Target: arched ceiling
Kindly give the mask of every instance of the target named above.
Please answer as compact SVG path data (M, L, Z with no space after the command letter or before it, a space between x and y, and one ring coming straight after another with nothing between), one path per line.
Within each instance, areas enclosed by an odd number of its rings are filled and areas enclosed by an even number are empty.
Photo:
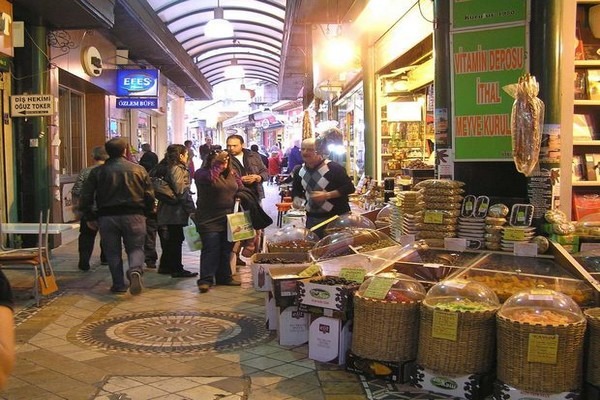
M231 64L231 60L235 58L236 62L245 69L245 78L252 78L277 85L279 78L287 0L149 0L147 1L192 59L212 87L229 79L224 74L224 68ZM213 39L204 36L204 25L214 17L214 8L219 5L224 11L224 18L232 23L235 32L233 38Z

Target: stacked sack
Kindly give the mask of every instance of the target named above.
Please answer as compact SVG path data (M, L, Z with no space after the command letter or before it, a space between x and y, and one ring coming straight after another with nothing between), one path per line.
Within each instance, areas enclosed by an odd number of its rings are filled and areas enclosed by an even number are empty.
M449 238L456 237L458 226L458 219L462 203L464 190L462 189L464 183L456 180L440 179L431 179L420 182L412 188L421 192L422 198L422 211L416 212L416 227L418 231L416 239L424 240L427 244L433 247L444 247L444 239Z
M422 198L420 192L416 191L403 191L396 194L394 198L389 201L392 208L391 223L390 233L393 240L400 241L401 235L416 234L415 219L415 213L421 208Z

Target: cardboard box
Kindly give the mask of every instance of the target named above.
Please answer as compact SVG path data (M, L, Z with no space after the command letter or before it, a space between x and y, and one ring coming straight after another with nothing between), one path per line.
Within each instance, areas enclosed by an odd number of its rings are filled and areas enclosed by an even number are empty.
M398 362L375 360L361 357L349 351L347 354L346 363L346 370L350 372L357 373L365 376L369 379L380 379L393 382L404 383L409 382L411 377L414 373L415 362L413 360L402 362Z
M327 317L318 317L310 316L309 338L308 341L309 352L308 357L313 360L328 363L333 363L339 365L344 365L346 360L346 355L350 347L352 334L351 329L352 325L352 321L341 321L343 320Z
M468 399L482 399L492 393L493 374L482 374L460 375L444 374L426 369L419 365L416 365L413 376L411 378L411 385L421 389L436 393Z
M279 344L283 346L292 346L301 345L307 343L309 339L309 315L306 313L300 310L295 306L289 306L282 310L279 316L279 325L278 334Z
M279 307L276 305L274 296L273 296L272 292L265 292L265 324L267 330L278 330L279 312Z
M268 275L271 268L282 268L307 267L309 263L309 255L305 253L257 253L252 256L250 265L254 288L259 291L272 291L271 282Z
M300 303L306 305L326 308L341 311L346 311L352 308L352 298L354 293L359 286L358 284L350 286L344 285L329 285L311 282L314 278L298 280L298 298Z
M297 275L305 269L305 267L271 267L269 270L269 278L271 282L272 291L275 298L276 305L280 307L290 305L290 300L294 305L298 292L297 281L304 278Z
M324 316L344 320L348 320L353 318L353 308L351 307L347 310L343 311L335 310L328 308L313 306L311 306L301 303L297 305L299 309L314 316Z
M495 381L493 386L494 398L506 400L577 400L582 398L581 393L577 392L549 393L543 393L522 391L499 381ZM586 398L590 400L590 397Z

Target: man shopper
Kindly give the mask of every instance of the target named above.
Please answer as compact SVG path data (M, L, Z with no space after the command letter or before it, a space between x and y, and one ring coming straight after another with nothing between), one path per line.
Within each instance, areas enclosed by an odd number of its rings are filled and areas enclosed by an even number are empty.
M82 189L80 207L91 229L99 229L102 245L106 254L112 279L111 291L115 293L127 292L128 287L130 294L137 295L141 293L143 285L142 280L144 257L144 244L146 233L146 215L152 211L155 200L150 178L144 167L129 161L125 158L128 142L125 138L117 137L106 142L105 149L110 158L104 164L92 170ZM129 281L129 288L125 282L122 255L122 241L128 258L128 269L126 274Z
M146 217L146 235L144 247L146 268L155 269L158 258L158 255L156 249L156 240L158 228L156 209L156 207ZM148 173L159 163L158 155L151 150L151 145L145 142L142 146L143 155L140 159L139 164L143 166Z

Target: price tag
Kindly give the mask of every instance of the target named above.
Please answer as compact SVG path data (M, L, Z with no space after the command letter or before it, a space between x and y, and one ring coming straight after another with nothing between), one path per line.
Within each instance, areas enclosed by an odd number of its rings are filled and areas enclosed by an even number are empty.
M299 277L310 277L312 276L320 273L320 267L316 264L312 264L298 274Z
M463 238L444 238L444 248L448 250L455 251L465 251L467 247L467 239Z
M525 236L524 235L524 230L511 228L505 228L503 232L503 238L506 240L516 241L520 240L524 240Z
M439 310L434 310L433 314L432 327L432 337L454 341L458 340L457 339L458 319L458 315L457 313Z
M536 257L538 253L538 247L537 243L529 243L523 242L525 243L514 242L513 254L517 256L521 256Z
M415 241L415 235L413 234L408 234L406 235L401 235L400 238L400 244L403 246L412 245Z
M425 211L424 214L424 222L427 223L438 224L442 224L443 222L443 218L444 214L442 212L436 211Z
M340 271L339 276L348 280L360 283L362 283L366 274L366 270L362 268L353 268L343 267Z
M559 335L538 334L530 333L528 340L528 345L527 362L537 362L547 364L556 364L557 360Z
M390 277L375 276L365 291L363 296L378 299L384 299L395 281L396 281L396 278Z

